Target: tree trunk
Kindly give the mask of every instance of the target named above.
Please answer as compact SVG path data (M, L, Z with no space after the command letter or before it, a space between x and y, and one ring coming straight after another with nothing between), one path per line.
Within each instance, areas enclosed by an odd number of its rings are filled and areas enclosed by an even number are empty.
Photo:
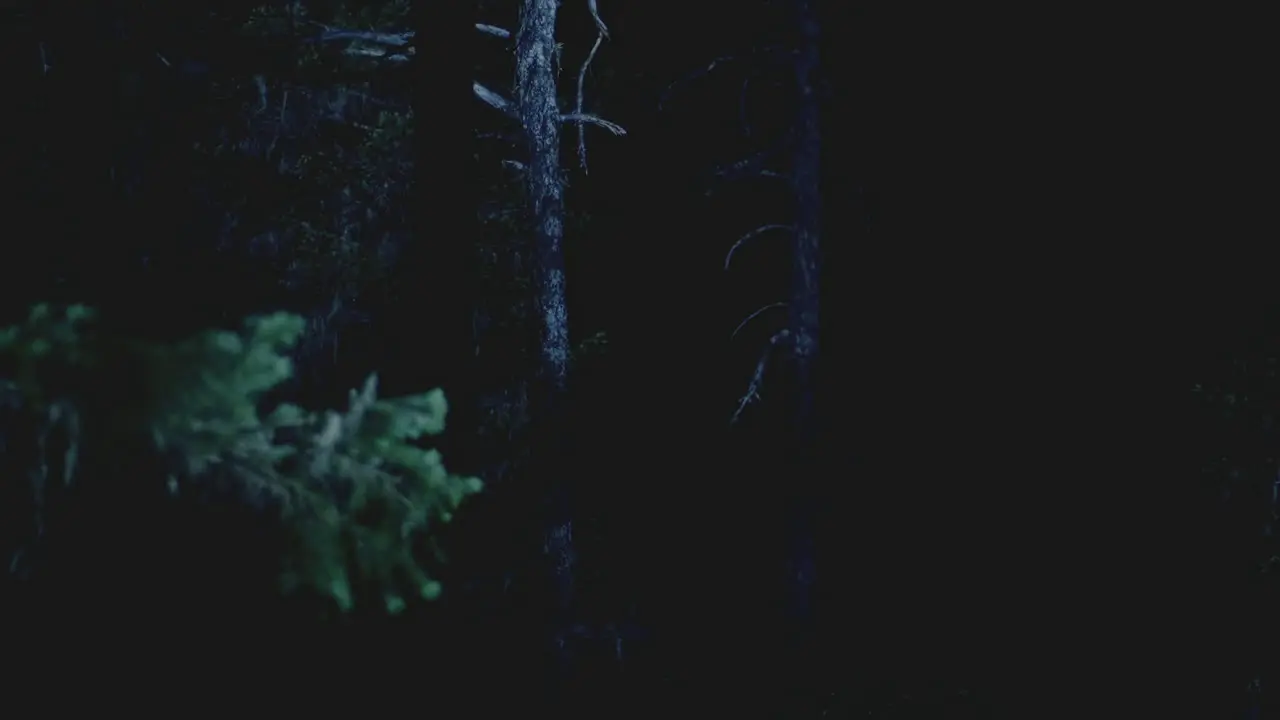
M550 514L544 537L544 551L552 575L553 610L559 661L568 662L565 633L571 624L570 610L574 597L574 568L576 561L573 539L573 522L563 481L563 431L561 401L567 382L569 347L563 246L563 181L560 163L560 113L557 101L555 24L560 0L524 0L516 42L516 99L527 145L526 188L533 237L534 305L538 334L535 379L530 395L531 415L538 430L533 451L536 469L552 487Z
M789 447L790 463L797 477L788 532L787 604L801 648L812 632L813 610L812 590L815 579L815 516L818 503L816 483L818 463L813 462L816 448L815 375L819 346L820 235L821 225L819 103L816 85L819 62L818 23L811 0L794 0L799 43L794 65L797 97L797 113L791 135L791 182L797 209L794 237L789 326L791 340L788 360L793 422Z
M525 0L517 39L516 58L517 68L516 95L528 149L526 184L533 223L534 246L535 304L539 325L538 380L555 393L562 392L566 384L569 353L567 310L565 300L565 265L562 245L563 231L563 182L560 164L560 115L557 102L555 26L559 0Z

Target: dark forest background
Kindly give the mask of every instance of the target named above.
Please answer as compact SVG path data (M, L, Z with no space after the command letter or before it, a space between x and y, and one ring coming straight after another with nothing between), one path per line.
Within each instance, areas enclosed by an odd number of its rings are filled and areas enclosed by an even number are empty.
M533 208L527 120L477 96L473 83L515 99L518 25L549 0L8 4L0 12L5 80L0 327L22 323L36 303L95 307L110 335L161 345L281 310L304 321L290 379L260 400L339 409L373 371L385 398L442 389L450 404L446 432L433 439L450 471L484 482L433 535L449 559L430 569L444 593L394 614L364 605L336 614L328 597L282 597L276 581L282 536L265 513L231 497L175 502L163 494L167 457L145 441L88 451L91 480L44 499L37 543L24 452L41 438L3 405L4 501L3 651L34 676L99 677L125 696L182 686L186 703L271 695L301 708L354 699L375 712L414 702L446 718L512 710L606 717L688 712L750 717L1037 718L1079 706L1095 717L1152 717L1166 696L1191 717L1267 717L1275 711L1277 453L1275 314L1206 311L1191 324L1195 363L1173 406L1190 410L1187 466L1200 471L1167 509L1119 469L1101 427L1131 426L1110 389L1130 368L1084 325L1095 276L1078 272L1093 201L1065 171L1093 155L1077 124L1053 62L1028 80L1006 50L982 50L993 19L957 9L926 18L876 4L783 0L559 4L558 107L575 113L579 69L600 34L592 8L609 29L583 81L584 111L626 130L585 124L585 170L575 121L560 125L569 357L563 385L546 380L545 233ZM130 383L106 373L81 390L107 417L128 416ZM822 309L815 356L803 372L784 338L802 335L801 302ZM795 233L766 226L807 224L820 255L820 272L801 288ZM1133 540L1160 513L1179 540ZM1013 43L1026 59L1043 54L1033 33ZM764 359L759 399L742 404Z

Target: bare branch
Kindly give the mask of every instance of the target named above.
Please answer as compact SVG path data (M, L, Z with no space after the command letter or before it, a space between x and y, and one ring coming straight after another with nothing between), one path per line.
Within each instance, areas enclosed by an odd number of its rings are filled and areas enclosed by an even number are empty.
M619 136L627 134L626 130L617 124L594 115L588 114L570 113L559 116L562 121L584 123L596 125L601 127L609 131L613 134Z
M477 82L473 82L473 91L476 97L485 103L511 117L516 117L515 102L507 98ZM596 125L602 127L615 135L626 135L626 130L617 124L594 115L582 113L570 113L559 116L562 121Z
M739 403L730 420L730 424L736 424L747 406L760 398L760 390L763 384L769 358L775 348L790 338L790 330L783 329L771 337L757 364L746 393L740 398Z
M515 112L514 102L487 88L478 82L473 82L473 91L477 98L494 108L510 116L514 116Z
M725 256L724 267L726 271L729 269L733 255L742 244L751 239L770 230L783 230L794 231L794 226L785 224L768 224L757 228L741 236L731 247Z
M768 161L773 152L761 152L728 165L716 169L715 174L718 178L729 180L735 180L743 177L757 175L780 175L765 168Z
M505 39L510 39L512 36L511 32L503 28L486 24L476 23L475 28L482 33Z
M610 36L607 27L600 16L598 8L598 0L588 0L588 9L598 29L598 35L588 55L579 70L575 110L573 114L576 118L578 129L578 151L581 167L584 173L588 171L586 158L585 125L590 122L584 112L584 92L586 75L603 41ZM596 122L617 135L625 134L621 127L611 123L605 124Z
M738 325L731 334L731 340L752 320L769 310L779 308L783 308L787 307L788 303L783 301L767 304L751 314Z
M736 181L750 177L761 177L779 179L786 179L786 175L766 168L767 161L771 159L772 152L766 151L735 162L729 165L718 168L713 175L720 182ZM716 191L717 186L714 182L706 189L706 195L710 196Z
M576 101L575 114L582 115L584 111L584 94L585 80L588 69L605 37L602 31L597 37L588 55L579 69ZM585 134L585 122L578 121L578 150L581 167L584 173L587 173ZM589 0L591 9L594 15L596 11L596 0Z
M311 42L334 42L349 41L354 43L342 51L346 55L374 58L395 62L406 62L416 51L410 44L416 34L412 31L390 33L332 28L315 23L324 31L306 41ZM588 0L590 11L600 33L579 74L578 96L575 112L561 115L561 121L578 123L579 129L579 152L585 171L585 124L597 125L616 135L625 135L626 131L620 125L583 111L585 76L603 39L608 37L607 28L599 16L597 0ZM481 101L511 117L517 117L515 103L511 100L477 82L473 82L473 93ZM476 23L474 28L482 33L506 39L513 37L511 32L498 26ZM386 47L406 47L404 52L391 55L386 54ZM368 43L378 47L359 44Z
M609 38L609 32L605 24L600 17L598 10L597 0L588 0L588 9L596 25L600 35L605 38Z

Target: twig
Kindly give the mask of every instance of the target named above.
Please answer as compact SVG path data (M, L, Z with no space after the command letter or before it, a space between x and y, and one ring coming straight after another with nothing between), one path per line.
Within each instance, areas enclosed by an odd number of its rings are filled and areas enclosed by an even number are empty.
M575 114L582 115L584 111L584 94L585 80L588 69L605 37L602 31L597 37L588 55L579 70L575 110ZM584 173L588 172L586 156L585 131L585 122L580 121L577 123L578 129L578 151L581 167ZM595 13L595 0L590 0L591 10Z
M772 230L794 230L793 225L779 224L768 224L757 228L741 236L731 247L725 256L724 267L726 271L729 269L733 255L742 244L751 239L765 232Z
M749 322L765 312L771 309L787 307L788 303L784 301L779 301L762 307L745 318L733 331L730 338L732 340Z
M570 113L561 115L560 120L568 122L576 122L596 125L610 131L612 134L620 136L627 134L626 130L617 124L594 115L588 114Z
M598 35L588 55L579 70L575 110L573 114L579 117L577 121L578 129L578 151L581 167L584 173L588 172L586 156L585 127L588 121L584 119L584 94L585 80L588 70L596 55L603 41L609 37L609 30L599 15L598 0L588 0L588 9L597 27ZM626 134L619 126L611 123L604 126L616 135Z
M787 179L784 174L766 168L766 162L771 158L772 152L765 151L754 155L717 169L714 174L715 178L722 182L734 181L751 177L761 177L779 179ZM708 196L712 195L716 190L717 185L713 183L704 193Z
M609 38L609 32L605 24L600 17L598 10L597 0L588 0L588 8L600 35L605 38Z
M513 118L517 115L514 101L505 97L477 82L473 81L473 92L477 98L494 108ZM594 115L583 113L570 113L560 115L560 119L565 122L585 123L600 126L614 134L619 136L627 134L625 129L617 124Z
M730 420L730 424L736 424L746 407L751 403L760 398L760 389L763 383L769 357L773 350L780 344L790 338L790 331L784 328L770 338L765 349L762 354L748 387L747 392L740 398L739 403Z

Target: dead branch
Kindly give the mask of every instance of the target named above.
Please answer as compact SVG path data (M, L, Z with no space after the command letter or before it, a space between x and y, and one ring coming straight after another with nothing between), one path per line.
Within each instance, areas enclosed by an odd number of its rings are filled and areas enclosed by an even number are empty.
M517 117L515 102L488 88L478 82L473 82L473 91L476 97L490 106L513 118ZM560 114L560 121L597 125L609 131L615 135L626 135L626 130L617 124L594 115L581 113Z
M790 340L790 330L783 329L770 338L763 352L754 372L746 393L740 398L739 403L730 420L730 424L736 424L747 406L760 398L760 392L767 368L768 361L775 348Z
M577 116L578 136L578 151L581 167L584 173L588 171L586 158L585 127L588 122L584 110L584 92L586 75L603 41L609 37L608 29L599 15L598 0L588 0L588 9L598 29L598 35L588 55L581 66L578 76L576 103L573 115ZM604 126L616 135L626 134L621 127L611 123Z
M600 17L598 10L597 0L588 0L588 8L598 30L600 37L609 38L609 32L605 24Z
M515 102L489 89L478 82L473 82L473 92L477 98L511 118L517 118ZM594 115L588 114L571 113L561 115L560 119L565 122L573 122L581 124L590 124L599 126L618 136L626 135L626 130L617 124Z
M324 32L305 41L315 43L348 41L353 43L342 51L346 55L379 59L395 62L406 62L416 51L410 44L415 35L414 31L392 33L339 29L317 24ZM589 0L589 7L600 33L579 74L578 94L575 112L561 115L561 121L577 123L579 130L579 152L585 171L585 126L589 124L599 126L618 136L625 135L626 131L620 125L583 111L585 75L603 39L608 37L608 31L598 14L597 0ZM478 99L514 119L518 117L515 102L477 82L473 82L473 92ZM512 33L504 28L485 24L475 23L477 31L505 39L512 37ZM405 47L405 52L387 55L387 47Z
M731 340L752 320L771 309L787 307L788 303L784 301L779 301L762 307L752 313L740 323L731 334Z
M737 249L747 241L759 235L772 230L783 230L794 231L794 226L785 224L768 224L759 227L741 236L731 247L726 255L724 263L724 268L727 272L730 266L732 258Z
M475 28L482 33L505 39L510 39L512 36L511 32L503 28L486 24L476 23Z
M584 111L584 96L585 80L588 69L605 37L603 32L597 36L588 55L584 61L579 71L578 78L575 114L582 115ZM578 121L578 151L581 168L584 174L588 172L586 156L585 131L586 122ZM590 0L591 8L595 13L595 0Z
M570 113L559 116L562 121L583 123L595 125L599 126L618 136L627 135L626 130L617 124L594 115L588 114Z
M514 102L489 89L478 82L473 82L473 91L477 98L494 108L512 117L515 117L515 109Z

